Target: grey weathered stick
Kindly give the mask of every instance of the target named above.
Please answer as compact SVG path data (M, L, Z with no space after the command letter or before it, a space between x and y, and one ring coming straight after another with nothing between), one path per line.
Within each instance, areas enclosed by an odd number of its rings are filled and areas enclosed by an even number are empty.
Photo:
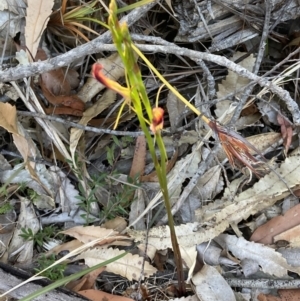
M159 52L167 54L169 53L182 56L187 56L194 61L201 59L213 62L217 64L225 67L235 72L241 76L249 79L257 83L262 87L266 87L272 92L280 97L286 104L288 109L291 113L295 125L300 125L300 112L297 103L293 100L288 92L264 78L256 75L222 56L199 52L185 48L174 46L148 45L137 45L140 50L146 52ZM88 43L78 47L70 51L55 58L49 59L50 60L30 64L27 66L19 66L14 68L10 68L9 70L0 72L0 81L14 80L28 76L31 76L37 74L70 64L74 58L79 58L85 55L105 50L108 51L115 51L115 45L104 45L98 42L111 38L108 33L104 38L100 39L100 37ZM73 58L70 60L70 53ZM82 52L83 50L87 50L87 52Z
M264 78L256 75L244 68L238 65L233 62L222 56L199 52L185 48L178 47L178 46L142 45L136 45L142 51L157 52L166 53L171 53L176 55L187 56L193 60L201 59L213 62L217 64L225 67L235 72L241 76L248 78L253 81L257 83L262 87L265 87L275 94L277 94L286 104L288 109L291 113L293 117L294 124L300 126L300 113L299 108L296 102L292 99L290 95L287 91L276 85Z
M79 46L63 54L48 60L40 62L35 62L25 66L19 66L0 72L0 82L7 82L17 80L22 78L31 76L39 74L71 64L75 60L84 57L84 56L93 54L100 51L106 51L105 47L103 48L103 44L111 42L111 33L108 31L101 35L90 42ZM160 1L158 0L154 0L154 1L146 5L136 8L121 19L120 22L126 22L130 26L134 24L138 20L157 3Z
M225 278L225 279L229 285L233 287L246 288L256 288L275 289L291 289L300 288L300 279L249 279L229 278Z
M42 113L17 111L18 115L35 117L54 121L65 124L68 126L72 126L72 127L81 129L83 130L92 132L100 134L104 134L104 133L113 135L122 136L126 136L137 137L145 134L142 132L137 132L121 131L117 131L108 129L91 127L92 126L85 126L59 117L55 115L54 116L50 115L46 115Z

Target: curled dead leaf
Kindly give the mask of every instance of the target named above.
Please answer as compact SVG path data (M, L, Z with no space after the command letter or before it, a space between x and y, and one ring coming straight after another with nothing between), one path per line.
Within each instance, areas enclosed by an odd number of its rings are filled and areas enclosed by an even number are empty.
M292 139L293 133L293 129L291 124L282 114L278 113L277 118L277 120L281 128L281 134L283 139L283 143L285 147L285 155L287 155Z

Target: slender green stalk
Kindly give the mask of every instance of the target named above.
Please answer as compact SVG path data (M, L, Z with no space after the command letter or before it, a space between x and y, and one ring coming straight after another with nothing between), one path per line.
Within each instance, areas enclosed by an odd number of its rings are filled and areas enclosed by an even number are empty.
M150 125L154 123L154 118L151 104L146 91L142 78L139 67L138 67L133 49L135 49L130 37L127 25L119 23L117 17L117 8L115 0L111 0L110 7L109 26L112 33L113 39L119 54L125 66L126 74L127 88L120 87L114 83L108 81L100 75L102 82L106 81L108 87L111 88L120 93L125 97L127 102L134 108L140 123L141 128L145 135L159 181L163 196L166 209L168 216L168 223L170 228L171 238L178 275L179 286L178 288L181 295L185 295L185 286L183 272L182 260L175 230L173 218L171 211L171 207L167 185L167 174L166 165L167 159L165 147L159 130L154 131L155 137L153 138L148 127L146 120L148 120ZM159 161L156 155L155 148L156 143L160 151L160 159ZM144 116L144 111L146 112L146 116Z
M123 253L113 258L101 263L89 268L85 269L84 270L63 278L54 282L47 286L42 288L23 298L18 301L29 301L56 288L66 284L83 276L97 269L115 261L123 257L128 253L126 252Z

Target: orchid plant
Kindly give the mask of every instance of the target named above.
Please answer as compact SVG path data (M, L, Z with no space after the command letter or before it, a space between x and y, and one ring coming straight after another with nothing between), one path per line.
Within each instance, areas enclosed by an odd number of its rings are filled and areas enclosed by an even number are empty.
M125 68L126 87L124 87L104 75L102 65L98 63L94 64L92 68L92 75L100 82L108 88L113 90L118 93L124 98L124 102L122 106L116 122L116 127L121 112L125 105L128 105L136 114L143 132L144 132L159 181L167 213L176 265L177 265L179 284L178 290L182 296L185 292L185 288L183 274L182 261L176 235L167 185L166 168L167 158L165 148L161 134L163 127L163 120L164 110L157 105L153 109L147 94L139 67L137 63L136 56L138 55L161 81L166 86L188 107L206 123L215 133L221 143L224 150L232 166L235 167L245 166L257 175L259 175L254 166L260 161L251 154L251 150L259 153L248 141L234 131L227 129L204 115L188 101L173 87L165 79L137 47L133 43L130 36L127 25L124 23L120 24L117 18L117 8L115 0L112 0L109 7L109 14L108 25L113 37L113 41L122 60ZM160 151L160 158L157 157L155 150L156 145Z

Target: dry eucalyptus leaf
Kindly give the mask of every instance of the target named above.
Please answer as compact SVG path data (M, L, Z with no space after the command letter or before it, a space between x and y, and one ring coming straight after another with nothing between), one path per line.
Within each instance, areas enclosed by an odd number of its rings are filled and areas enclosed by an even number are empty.
M300 248L298 247L294 247L296 248L280 248L276 251L279 253L285 258L288 264L294 267L300 267L300 259L299 261Z
M167 98L167 106L170 124L171 126L171 130L174 131L176 130L179 117L180 117L183 112L185 108L185 104L176 96L170 91L169 92Z
M26 21L25 33L26 45L27 48L32 57L35 57L43 32L47 25L50 16L52 12L52 9L54 4L54 0L43 0L39 1L31 0L27 0Z
M120 233L125 229L126 229L127 223L125 219L121 217L118 216L113 219L107 221L103 224L100 226L107 229L111 229L116 231Z
M82 295L88 299L94 301L101 301L99 300L106 301L134 301L133 299L122 296L117 295L113 295L99 290L89 289L88 290L84 290L77 292Z
M287 155L288 151L292 141L293 131L292 125L291 124L282 114L278 113L277 118L277 120L281 128L281 134L284 141L285 151L285 155Z
M132 203L131 204L129 216L129 224L130 224L137 219L144 210L148 201L147 196L144 190L139 188L137 190L136 188L134 199ZM133 227L136 230L147 230L146 225L144 220L140 219Z
M123 257L107 265L106 271L111 272L125 277L130 281L139 279L142 271L142 265L144 261L143 257L142 257L128 253ZM84 259L86 264L90 267L110 259L125 252L117 249L113 249L111 248L107 249L99 248L94 248L86 251L77 256L75 260ZM142 278L152 276L157 270L146 261L144 265L143 274Z
M246 128L250 126L255 125L256 121L257 123L261 117L261 114L259 113L255 113L250 115L245 116L241 116L236 123L235 126L236 129L239 130Z
M195 220L195 210L199 208L203 203L203 201L209 199L213 199L215 195L216 195L222 191L224 184L223 180L221 176L221 167L217 165L208 170L205 174L199 178L198 182L195 186L182 206L179 211L179 217L183 223L191 222Z
M115 53L111 55L111 56L97 60L97 63L100 63L103 67L103 74L110 79L117 81L117 80L125 75L124 66L122 61L118 53ZM79 90L78 96L85 102L91 101L91 99L95 97L99 92L106 88L106 86L105 86L94 78L90 77L80 91Z
M262 294L259 295L258 298L259 301L299 301L300 299L300 289L285 289L283 290L278 290L279 297L273 295L267 294L266 295Z
M282 240L289 242L289 246L293 248L299 248L300 246L300 225L298 225L281 233L275 236L274 237L274 241L275 243Z
M25 130L20 123L17 122L16 107L12 106L8 103L0 103L0 125L12 134L14 141L14 143L22 156L27 165L27 168L30 174L30 176L38 182L40 182L40 180L36 170L35 169L36 165L35 162L27 161L29 155L33 158L37 157L38 150L33 142L28 136Z
M231 288L225 280L219 273L216 268L208 265L204 265L200 271L193 276L191 282L194 290L200 301L236 301L234 294Z
M86 226L88 227L81 226L77 226L61 232L62 233L73 237L84 243L87 243L100 238L103 237L103 241L99 243L103 244L107 242L107 240L112 240L110 239L118 234L117 230L116 232L110 229L101 228L100 226Z
M2 257L3 255L6 251L8 247L14 232L15 227L15 223L17 216L16 211L12 209L3 214L0 215L0 242L1 240L0 249L0 257L3 263L4 262L6 261L4 257ZM5 202L0 202L1 206ZM15 202L12 199L11 203Z
M215 243L211 242L207 242L199 244L197 247L196 246L198 257L200 260L206 264L214 266L216 266L220 264L220 259L222 251L221 247L217 246Z
M278 125L277 117L278 113L278 111L280 108L278 103L273 100L272 100L268 102L258 102L257 106L259 110L262 115L267 117L268 121L273 124Z
M24 264L26 265L31 263L33 255L33 241L26 240L19 235L23 233L21 230L23 228L27 229L31 229L33 234L35 234L39 231L40 227L39 219L36 217L35 210L33 206L31 201L25 198L20 198L21 204L20 213L18 219L18 227L16 227L11 241L8 249L8 253L9 257L13 255L17 257L16 262L20 264Z
M134 153L130 172L129 175L133 180L137 175L140 180L144 172L146 161L146 150L147 144L145 136L139 136L138 138L137 136Z
M68 242L64 243L60 245L58 245L48 251L45 255L45 256L49 256L53 254L57 255L62 251L67 251L71 252L78 248L82 246L83 244L82 242L76 239L75 239Z
M0 126L4 128L9 132L12 133L19 134L18 130L17 121L16 107L11 105L8 103L4 103L0 102Z
M183 260L184 265L190 269L194 264L197 256L197 252L195 246L189 247L180 246L180 250L181 256Z
M53 183L55 195L55 202L61 206L62 212L66 212L72 216L78 209L80 201L78 197L79 193L65 173L57 166L51 166L49 170L51 177L51 183Z
M242 237L237 237L233 235L221 234L217 238L213 239L222 246L230 251L233 255L241 260L249 259L253 260L258 263L261 268L263 272L279 277L283 277L286 276L288 271L291 271L300 274L300 268L295 268L289 265L280 253L277 252L273 249L264 245L248 241Z
M252 235L250 239L252 241L258 242L264 244L271 244L275 242L273 240L275 236L300 224L300 203L287 211L284 215L280 215L273 218L263 225L257 228Z
M101 267L89 273L84 275L81 279L71 281L65 286L70 290L77 292L84 290L93 289L96 287L96 281L100 273L101 274L105 269L105 267Z
M242 260L241 261L240 263L243 271L243 275L247 278L254 274L258 272L260 268L258 262L252 259L246 258Z
M5 55L10 55L14 52L11 52L12 48L15 52L16 47L13 41L13 39L21 30L22 26L24 23L20 15L5 10L5 11L0 10L0 42L1 40L0 50L2 51L4 50ZM0 1L0 6L2 3L6 3L6 1ZM7 38L10 37L9 39ZM9 48L12 47L11 49Z

